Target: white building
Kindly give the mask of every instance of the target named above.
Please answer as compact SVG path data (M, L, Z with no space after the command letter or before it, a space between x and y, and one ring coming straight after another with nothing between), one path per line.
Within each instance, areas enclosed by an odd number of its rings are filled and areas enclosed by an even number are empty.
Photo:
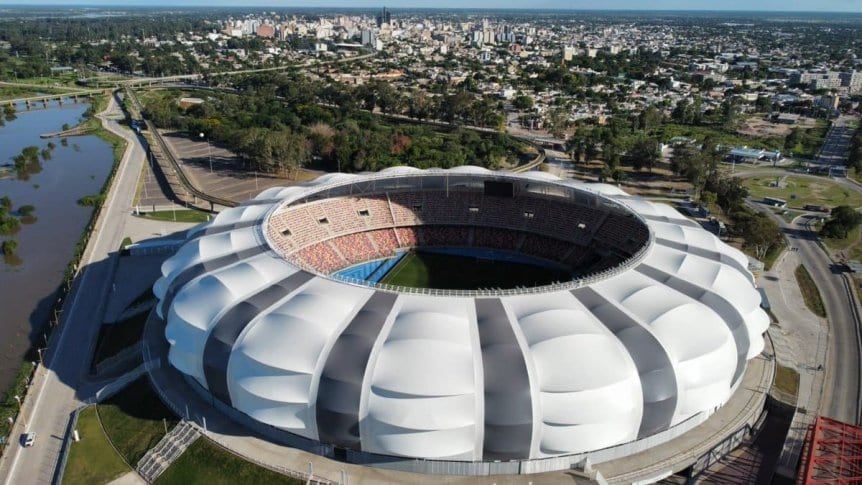
M543 468L564 469L589 457L595 463L646 449L704 421L732 396L750 360L762 351L769 319L762 309L746 257L667 205L630 196L613 186L559 179L544 173L504 174L473 167L428 171L399 167L371 175L329 174L305 185L268 189L250 201L188 231L188 242L162 266L162 277L155 285L158 315L165 319L170 363L206 393L255 420L309 441L326 443L390 461L400 457L471 463L514 460L526 466L537 459ZM473 245L482 250L515 241L519 254L541 254L558 262L581 260L583 252L599 256L599 272L554 285L508 290L445 291L385 287L332 275L333 270L349 263L345 255L365 251L366 256L431 244L432 230L435 237L454 238L474 232ZM446 239L442 244L471 244Z

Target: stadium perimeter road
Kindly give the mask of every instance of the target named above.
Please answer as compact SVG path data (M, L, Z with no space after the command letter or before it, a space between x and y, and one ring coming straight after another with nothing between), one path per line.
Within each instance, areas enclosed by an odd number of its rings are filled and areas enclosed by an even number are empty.
M855 425L860 423L860 399L862 395L862 378L859 333L860 329L852 308L855 302L849 292L842 268L834 264L818 243L818 236L808 227L811 219L818 216L802 216L794 220L786 231L792 245L798 248L799 259L809 272L816 283L825 305L831 332L829 355L826 365L827 371L824 395L824 401L821 405L820 414Z
M823 215L805 215L797 217L791 224L787 224L782 218L774 214L769 208L758 203L750 204L771 216L780 225L788 240L789 247L797 248L797 257L810 273L818 288L825 306L830 329L829 348L827 360L825 364L826 374L823 399L820 405L819 414L855 425L860 422L860 392L862 392L862 373L860 369L862 355L859 345L860 330L852 309L855 303L846 286L842 268L834 263L820 246L816 233L811 230L808 224L812 217L819 217Z
M90 354L104 309L104 304L119 245L124 236L125 216L129 213L137 179L144 159L143 148L131 132L119 125L116 120L120 113L116 100L112 97L105 112L99 115L105 128L122 136L129 144L109 192L104 208L84 254L81 269L72 290L66 300L61 326L54 333L45 352L46 366L40 366L22 409L24 420L19 419L11 434L15 440L25 431L22 421L27 421L27 430L37 432L36 446L26 449L17 444L11 446L0 464L0 482L11 485L51 483L55 473L59 455L71 413L86 397L76 394L76 388L87 374Z

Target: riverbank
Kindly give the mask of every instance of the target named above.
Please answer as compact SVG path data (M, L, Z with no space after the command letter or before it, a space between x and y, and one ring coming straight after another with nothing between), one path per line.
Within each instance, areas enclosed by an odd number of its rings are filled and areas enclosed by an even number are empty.
M87 128L89 133L98 137L112 146L114 159L115 164L119 162L122 158L126 148L126 143L123 138L106 129L97 115L107 112L109 101L109 97L114 95L111 94L107 95L90 97L91 103L90 107L85 114L85 120L78 125Z
M62 281L51 297L40 300L39 305L48 303L47 319L41 323L45 333L41 339L37 338L35 342L31 338L31 344L12 383L6 387L3 398L0 402L0 436L6 437L11 430L8 417L17 418L19 403L15 396L23 399L32 374L33 362L39 361L41 356L39 346L48 342L52 332L57 326L62 307L77 272L94 227L102 209L101 205L92 210L83 230L80 234L64 271ZM82 124L89 124L94 129L91 133L111 146L113 155L112 165L98 194L105 194L110 187L120 162L125 152L127 143L125 139L107 130L97 115L106 112L109 102L108 96L93 97L93 103L84 114ZM0 452L5 451L0 444ZM31 331L37 331L34 327Z

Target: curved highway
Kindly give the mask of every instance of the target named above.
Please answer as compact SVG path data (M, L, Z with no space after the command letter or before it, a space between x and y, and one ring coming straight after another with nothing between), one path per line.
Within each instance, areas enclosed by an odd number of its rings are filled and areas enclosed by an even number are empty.
M848 284L843 267L835 264L820 245L817 234L811 226L812 219L823 215L812 213L801 215L790 224L773 212L771 207L749 200L750 205L772 217L780 226L788 241L788 247L797 247L799 259L808 270L817 285L826 308L831 333L826 371L824 398L820 408L821 414L841 421L856 424L862 423L860 416L860 403L862 396L862 348L860 342L860 323L854 309L854 301L851 293L854 289ZM750 171L733 174L738 177L748 177L774 174L770 171ZM845 179L835 181L853 190L862 192L858 186ZM793 174L778 169L775 174L801 176L821 179L825 178L804 174Z

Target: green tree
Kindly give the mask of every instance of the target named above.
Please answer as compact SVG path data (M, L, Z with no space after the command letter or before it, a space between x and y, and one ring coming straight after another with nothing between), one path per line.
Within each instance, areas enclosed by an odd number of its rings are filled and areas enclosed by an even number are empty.
M862 223L862 213L860 213L850 206L842 205L832 209L829 220L824 225L821 229L820 234L825 237L830 238L846 238L849 232L854 229Z
M661 158L661 153L658 144L654 139L646 137L642 137L636 140L629 152L629 158L633 168L639 171L646 167L651 172L654 166Z
M683 144L674 148L673 156L671 158L671 168L673 172L683 177L694 186L696 193L703 189L707 174L707 168L699 150L688 144Z
M767 215L759 212L752 214L748 213L743 217L738 220L736 228L745 241L744 245L749 248L752 249L758 259L763 260L768 252L774 247L783 244L783 237L778 224Z
M748 190L738 178L724 176L717 171L708 175L705 184L705 190L716 193L717 203L725 213L730 214L738 210L741 206L743 201L748 195Z
M16 253L18 246L17 241L9 239L11 240L4 240L2 244L2 250L3 254L8 256L12 256Z
M640 125L643 130L647 132L653 132L659 125L661 123L662 117L661 113L653 106L649 106L640 114Z
M524 111L532 109L534 105L534 102L532 97L525 95L519 95L513 99L513 106L520 111Z

